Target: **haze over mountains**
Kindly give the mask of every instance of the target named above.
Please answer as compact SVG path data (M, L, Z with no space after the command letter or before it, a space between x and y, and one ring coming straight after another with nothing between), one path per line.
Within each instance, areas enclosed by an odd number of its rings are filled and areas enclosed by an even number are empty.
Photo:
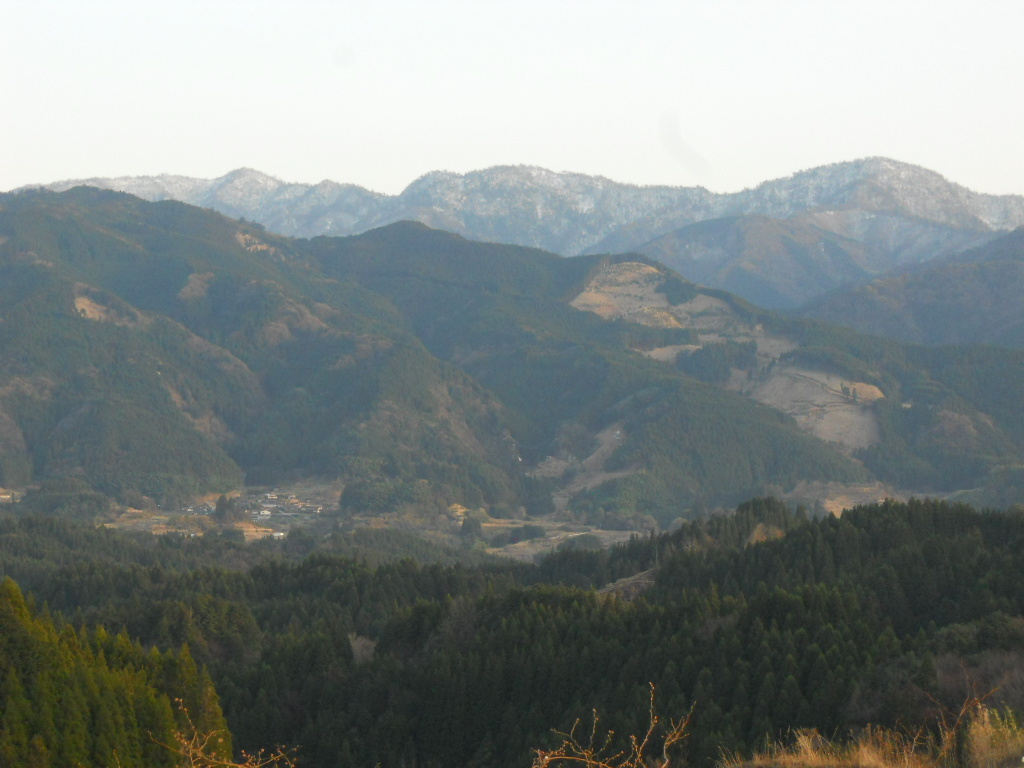
M793 307L840 286L860 283L888 271L982 244L1000 233L1024 225L1024 197L978 194L927 170L884 158L871 158L811 169L737 193L717 194L702 188L639 187L581 174L557 173L534 167L499 167L463 174L432 172L411 183L400 195L390 196L327 180L315 185L285 183L254 170L240 169L212 181L170 175L65 181L47 185L58 191L82 184L124 191L149 200L174 199L254 221L277 233L302 237L355 234L399 220L414 220L473 239L537 247L564 255L636 251L653 256L691 280L729 290L766 307ZM749 236L749 226L767 230L771 222L787 222L766 238ZM751 225L745 219L761 217Z
M781 304L903 264L869 284L832 292L805 311L893 336L900 327L923 346L759 307L723 289L700 286L644 253L562 255L530 247L475 241L410 220L343 237L295 238L188 204L81 186L63 192L35 189L0 195L0 485L26 491L0 521L0 572L28 586L28 602L9 579L0 591L1 753L4 765L171 765L175 758L143 749L175 722L168 696L181 696L204 732L229 728L245 750L300 743L303 765L524 766L553 726L568 732L587 706L625 724L648 713L651 680L666 712L689 712L686 763L705 768L798 728L833 734L880 723L900 728L962 705L965 686L992 691L992 705L1021 707L1024 520L1024 358L1021 301L1024 229L1000 230L1016 197L986 207L980 197L907 194L901 202L861 179L855 207L774 217L773 208L674 225L638 248ZM114 510L132 516L208 493L313 479L341 492L310 528L294 523L287 537L244 546L223 535L142 537L104 529ZM419 567L408 558L473 562L514 535L543 537L552 524L566 529L565 548L541 562ZM934 499L853 507L852 498L945 495L1007 512L978 512ZM1014 740L999 760L966 758L960 768L1018 760L1020 728L1007 716ZM592 549L602 538L650 530L609 551ZM977 240L977 246L940 256L941 247ZM214 517L240 512L224 495ZM976 708L983 727L1005 721ZM466 221L498 227L499 213ZM607 234L625 241L645 224Z
M1024 229L1019 229L976 248L928 262L917 267L877 278L869 283L823 296L803 309L804 315L864 331L921 344L996 344L1017 347L1024 346L1024 237Z
M453 502L502 514L566 512L603 526L650 526L771 489L791 490L803 483L883 483L918 493L980 489L1012 495L1024 448L1019 382L1024 380L1024 352L1006 349L925 349L861 336L840 328L772 314L727 293L696 287L653 260L638 255L561 257L541 250L472 241L406 221L347 238L291 239L178 202L150 203L116 192L79 188L63 193L34 190L0 197L0 484L11 487L63 478L120 499L169 498L309 475L343 480L343 508L362 511L410 509L440 514Z

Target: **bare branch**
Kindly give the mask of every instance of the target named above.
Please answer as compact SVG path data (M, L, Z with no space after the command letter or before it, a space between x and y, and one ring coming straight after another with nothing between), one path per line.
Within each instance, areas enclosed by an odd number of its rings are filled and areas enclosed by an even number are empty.
M600 738L598 734L598 714L593 710L589 739L583 744L576 735L580 720L576 721L568 733L555 731L562 739L562 744L552 750L538 750L531 768L556 768L560 766L581 764L587 768L667 768L670 763L669 750L685 738L693 709L681 720L669 719L669 726L661 740L661 752L658 758L649 763L648 753L653 741L658 738L659 725L660 721L655 710L655 686L650 684L649 725L642 737L629 736L629 748L612 751L614 731L609 731Z
M241 751L241 762L219 756L215 748L225 737L225 732L218 730L202 733L197 729L187 709L179 698L175 700L187 723L187 729L176 731L174 735L175 744L166 744L155 739L153 741L183 758L182 765L188 768L295 768L294 751L281 746L271 751L261 750L254 754Z

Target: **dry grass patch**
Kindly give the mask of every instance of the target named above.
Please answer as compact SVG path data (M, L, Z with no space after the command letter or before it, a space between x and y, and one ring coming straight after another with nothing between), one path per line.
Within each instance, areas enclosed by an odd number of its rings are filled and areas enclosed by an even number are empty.
M845 744L838 744L825 739L813 730L802 730L795 732L792 743L788 746L774 745L764 752L755 754L752 758L728 757L722 761L723 768L935 768L936 764L930 757L922 753L918 738L881 728L869 728L854 740Z
M966 750L971 768L999 768L1003 766L1020 765L1024 759L1024 730L1011 712L1002 713L982 707L970 724L966 737Z
M813 730L796 731L790 745L774 745L750 758L730 756L721 761L721 768L1008 768L1020 765L1024 754L1024 731L1012 713L992 710L975 700L967 703L955 717L943 717L933 732L923 729L913 732L906 732L870 726L846 743L831 742Z

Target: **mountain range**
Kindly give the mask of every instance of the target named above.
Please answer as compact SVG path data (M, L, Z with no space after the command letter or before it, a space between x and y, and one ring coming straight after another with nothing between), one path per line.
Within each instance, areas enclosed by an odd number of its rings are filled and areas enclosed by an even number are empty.
M413 182L398 196L379 194L354 185L323 181L315 185L287 183L250 169L239 169L212 181L171 175L60 181L46 186L57 191L86 185L128 192L148 200L174 199L259 223L274 232L297 237L356 234L397 221L412 220L478 240L536 247L564 255L638 252L654 256L689 280L729 290L766 307L791 308L837 288L865 282L886 272L980 245L1003 232L1024 225L1024 197L977 194L931 171L885 158L870 158L807 170L736 193L720 194L701 188L626 185L598 177L522 166L499 167L463 174L431 172ZM749 229L766 230L770 221L778 223L768 248Z
M802 314L870 333L922 344L994 344L1024 348L1024 229L1018 229L978 247L879 277L866 284L832 292L815 300L802 310Z
M290 238L177 201L148 202L124 193L80 187L61 193L33 189L0 198L0 485L54 484L53 493L101 493L133 504L144 497L165 501L251 484L314 476L342 479L341 512L444 514L454 503L498 516L559 513L609 527L652 527L767 490L793 490L802 484L882 482L914 493L1015 488L1024 445L1020 382L1024 380L1024 351L986 347L926 348L865 336L835 326L765 311L731 294L692 284L663 264L641 255L565 257L535 248L478 242L409 221L348 237Z

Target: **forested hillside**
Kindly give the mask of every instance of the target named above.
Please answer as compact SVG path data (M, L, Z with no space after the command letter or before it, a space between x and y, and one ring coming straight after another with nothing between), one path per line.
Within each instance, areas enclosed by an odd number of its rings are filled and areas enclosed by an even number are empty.
M208 673L198 668L186 647L146 648L125 633L112 634L101 626L76 628L37 613L27 604L15 582L8 578L0 585L0 764L11 767L81 766L154 768L180 765L178 734L196 729L217 737L208 744L210 758L231 758L233 745Z
M1021 707L1024 694L1016 675L1024 652L1024 520L1018 510L984 512L934 501L887 502L816 520L771 498L743 503L734 513L687 524L674 533L636 539L610 551L566 551L529 566L505 562L467 566L394 561L373 566L325 552L302 558L286 541L255 550L209 540L156 543L76 526L6 520L0 528L0 573L18 580L60 623L66 618L83 627L76 644L101 644L105 659L146 657L133 668L142 676L157 657L144 649L154 646L165 653L187 642L198 664L207 664L236 745L248 749L299 744L301 765L528 766L532 748L556 743L550 728L566 730L593 708L620 733L642 733L647 723L648 683L655 683L658 711L680 717L694 707L685 756L695 766L713 764L724 751L746 753L797 728L814 728L831 737L868 723L914 728L934 723L938 707L957 708L970 694L987 693L990 708ZM9 582L7 614L31 621ZM651 586L640 592L626 586L642 573ZM43 726L25 714L27 741ZM247 553L238 568L226 567L232 551ZM21 545L31 529L31 552Z
M660 528L765 491L788 492L804 484L883 482L902 492L951 492L982 488L989 498L1009 498L1024 447L1024 428L1019 409L1024 358L1019 351L966 348L923 350L761 310L731 295L696 287L656 262L630 257L562 257L534 249L473 242L417 224L401 223L350 238L289 239L176 202L147 203L123 194L80 188L57 194L37 190L0 199L0 484L9 489L35 486L22 509L103 518L112 505L175 504L199 494L318 476L344 485L338 516L405 514L445 521L452 504L503 518L557 514L589 524L629 530ZM622 283L619 297L634 310L618 312L598 287L623 269L648 281L641 294ZM814 380L827 397L786 404L777 396ZM820 426L837 412L853 426Z
M922 265L915 269L881 277L863 286L836 292L812 302L800 311L804 315L867 332L911 342L927 344L995 344L1019 348L1024 346L1024 316L1020 298L1024 281L1024 229L1019 229L979 247Z
M492 503L519 498L522 479L509 476L511 458L504 446L501 407L464 374L430 356L389 303L349 282L328 281L292 263L284 252L259 240L260 231L178 203L150 205L124 195L77 189L62 198L19 196L7 203L1 225L9 235L3 246L11 301L5 325L10 354L5 357L6 486L14 486L57 475L78 473L101 492L124 499L131 491L165 501L201 491L224 491L243 483L273 482L292 475L368 474L385 465L411 489L416 479L427 478L434 484L422 504L479 500L486 493Z
M636 247L636 251L659 260L693 282L729 291L767 308L788 308L831 291L837 286L862 283L893 264L880 252L855 239L841 235L817 225L812 215L781 220L751 215L701 221L666 234Z

